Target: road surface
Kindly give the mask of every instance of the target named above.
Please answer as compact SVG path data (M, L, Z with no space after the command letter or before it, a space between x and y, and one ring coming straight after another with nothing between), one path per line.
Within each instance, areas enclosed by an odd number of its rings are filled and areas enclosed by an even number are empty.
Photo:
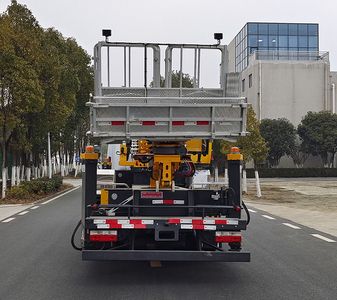
M28 209L26 213L17 214L0 222L0 300L15 299L131 299L286 299L337 299L337 244L334 237L280 218L256 210L252 211L252 221L245 235L245 248L253 254L251 263L163 263L162 268L151 268L148 262L82 262L80 253L70 247L70 237L73 229L80 217L80 204L81 192L80 188L50 202L38 204Z

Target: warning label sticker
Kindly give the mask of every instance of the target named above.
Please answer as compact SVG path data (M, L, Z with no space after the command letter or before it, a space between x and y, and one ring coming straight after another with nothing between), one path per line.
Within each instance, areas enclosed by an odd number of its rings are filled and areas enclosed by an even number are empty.
M162 199L163 197L163 192L146 191L142 191L141 194L141 198L146 199Z

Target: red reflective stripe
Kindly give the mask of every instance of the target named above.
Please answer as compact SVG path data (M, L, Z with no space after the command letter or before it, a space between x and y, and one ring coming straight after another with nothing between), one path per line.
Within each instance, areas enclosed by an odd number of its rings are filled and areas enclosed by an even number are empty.
M148 227L144 224L135 224L134 227L134 229L145 229Z
M184 121L172 121L172 125L175 126L183 126L184 125Z
M197 121L197 123L196 121L197 125L209 125L209 121Z
M227 220L215 220L215 224L227 224Z
M131 221L130 219L130 224L142 224L142 220L138 219L132 219Z
M112 229L117 229L122 228L122 224L109 224L109 228Z
M215 236L215 242L229 243L232 242L241 242L242 237L240 236Z
M198 230L204 230L204 225L193 225L193 229Z
M155 125L155 121L143 121L142 124L144 126L151 126Z
M171 224L180 224L180 219L168 219L168 223Z
M97 241L104 242L117 241L117 235L90 235L90 241Z
M192 219L192 224L195 225L203 225L203 220L201 219L194 219L193 221Z
M163 204L170 205L172 205L174 200L163 200Z
M107 224L114 225L118 225L118 220L110 219L106 219L105 222Z
M126 123L123 121L111 121L111 125L114 126L118 126L123 125Z

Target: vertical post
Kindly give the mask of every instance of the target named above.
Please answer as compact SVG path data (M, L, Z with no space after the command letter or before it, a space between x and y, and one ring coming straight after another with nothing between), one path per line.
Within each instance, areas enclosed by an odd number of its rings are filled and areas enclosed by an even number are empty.
M87 146L85 153L81 153L81 158L83 162L85 167L84 169L84 173L82 173L82 226L85 226L85 220L89 215L90 208L87 206L96 202L97 174L97 165L99 154L94 152L94 146ZM85 240L87 240L87 236L85 236Z
M153 87L159 88L160 86L161 81L160 68L160 47L157 45L152 45L153 53Z
M231 153L227 155L228 165L228 184L230 189L229 194L230 202L237 208L241 207L241 175L240 168L243 157L240 153L238 147L231 147ZM240 218L241 214L240 210L234 210L229 213L229 217Z
M129 50L128 53L128 87L131 87L131 48L129 45L128 50Z
M247 193L248 189L247 191L247 179L246 170L244 167L242 170L242 189L243 193Z
M172 86L172 47L170 46L168 46L165 51L165 87L167 88L171 88Z
M109 46L107 46L107 73L108 87L110 87L110 55Z
M197 68L197 48L193 49L195 50L194 53L194 68L193 83L193 87L195 88L197 87L196 78L197 74L196 76Z
M144 48L144 87L146 90L147 86L147 45L145 45Z
M126 58L126 46L124 46L124 87L126 87L126 78L127 76L126 71L127 67Z
M48 174L49 178L52 178L52 169L51 154L51 145L50 136L50 132L48 132L48 170L49 170Z
M183 46L181 46L180 49L180 74L179 74L180 76L179 81L180 95L181 97L182 91L182 83L183 75L182 71L183 67Z
M197 72L197 86L199 89L200 85L200 64L201 50L202 49L198 48L198 57Z

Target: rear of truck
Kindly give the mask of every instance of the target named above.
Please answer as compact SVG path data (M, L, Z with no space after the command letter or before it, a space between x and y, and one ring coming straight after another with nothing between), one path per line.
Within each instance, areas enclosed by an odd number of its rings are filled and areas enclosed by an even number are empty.
M90 135L106 143L117 143L121 145L119 153L121 165L128 166L127 170L115 170L114 180L102 188L97 197L97 164L99 156L91 146L81 156L86 169L83 176L82 218L81 222L82 234L82 260L217 261L250 262L250 253L242 250L242 231L247 228L247 210L241 198L241 167L242 156L235 147L228 156L228 183L213 183L205 182L202 187L194 185L192 179L196 169L210 167L212 156L212 142L217 139L233 140L246 134L246 99L237 97L237 85L236 74L227 74L227 47L220 45L172 45L166 44L165 57L165 87L161 87L160 66L161 44L135 43L111 43L106 41L98 43L95 47L95 95L89 104L91 121ZM183 50L192 50L194 54L194 88L182 88L182 76L179 88L172 88L172 52L177 49L180 53L180 66L183 66ZM202 50L214 50L220 53L220 88L199 88L200 76L200 54ZM124 87L110 87L110 48L122 48L124 55ZM144 52L144 87L131 87L130 54L133 48L141 48ZM152 52L152 80L150 88L147 83L148 51ZM107 68L103 67L103 61L108 61ZM108 79L104 85L103 78Z

